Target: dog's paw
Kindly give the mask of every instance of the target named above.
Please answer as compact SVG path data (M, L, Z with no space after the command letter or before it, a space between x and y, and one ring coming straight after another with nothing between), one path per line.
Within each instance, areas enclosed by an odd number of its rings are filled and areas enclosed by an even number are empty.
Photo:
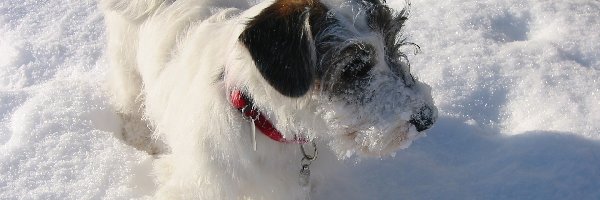
M121 114L123 122L122 138L125 143L141 151L144 151L151 155L155 155L162 154L168 152L168 148L164 142L158 138L153 138L153 131L145 121L139 117L134 116L136 115Z

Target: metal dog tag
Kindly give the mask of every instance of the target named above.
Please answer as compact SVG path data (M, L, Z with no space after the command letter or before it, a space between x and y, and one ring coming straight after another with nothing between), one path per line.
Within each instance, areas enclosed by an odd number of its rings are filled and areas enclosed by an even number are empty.
M307 164L303 164L299 174L299 177L300 185L304 187L308 187L310 184L310 172L309 165Z

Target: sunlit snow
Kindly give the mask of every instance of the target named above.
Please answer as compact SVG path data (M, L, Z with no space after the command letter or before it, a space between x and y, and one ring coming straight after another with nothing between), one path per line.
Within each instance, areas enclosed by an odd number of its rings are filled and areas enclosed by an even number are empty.
M440 117L427 136L415 141L409 148L397 152L395 157L380 159L361 158L359 163L349 162L355 182L321 184L323 193L315 199L512 199L600 199L600 33L600 2L591 0L567 1L530 0L464 1L413 0L405 35L421 47L421 52L415 55L407 48L412 71L418 79L431 86ZM151 171L152 157L121 142L118 137L121 122L108 103L103 84L107 66L103 58L104 38L103 18L94 1L3 0L0 4L0 199L120 199L143 198L153 194ZM404 0L388 0L394 8L404 7ZM351 190L340 185L351 185L356 188Z

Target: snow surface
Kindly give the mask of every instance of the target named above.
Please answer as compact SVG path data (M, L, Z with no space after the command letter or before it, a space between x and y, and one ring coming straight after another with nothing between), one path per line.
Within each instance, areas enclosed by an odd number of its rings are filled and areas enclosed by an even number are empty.
M433 95L440 112L439 120L426 137L415 141L411 147L397 153L395 157L382 159L361 159L359 163L349 162L362 198L371 199L600 199L600 42L600 2L592 0L556 1L534 0L458 1L412 0L411 15L405 34L422 48L420 54L410 55L413 74L433 87ZM151 157L119 141L120 122L108 103L103 87L106 65L103 58L104 38L103 17L92 0L49 1L45 0L1 0L0 9L0 199L125 199L145 197L152 194ZM330 193L329 199L336 199L336 193L347 192L334 183L322 188ZM403 8L404 0L388 1L394 7Z

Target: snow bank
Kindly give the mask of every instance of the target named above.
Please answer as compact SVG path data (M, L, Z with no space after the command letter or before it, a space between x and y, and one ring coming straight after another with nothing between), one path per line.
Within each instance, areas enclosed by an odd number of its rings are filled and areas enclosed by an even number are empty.
M369 194L370 199L505 199L598 199L600 195L600 170L599 166L600 162L600 143L561 132L539 131L528 132L513 136L493 135L484 134L480 128L468 124L456 118L442 117L431 131L429 136L415 141L411 147L396 154L395 158L378 161L360 162L353 170L358 178L364 192Z
M108 104L101 86L105 65L99 62L103 47L103 29L102 18L93 1L32 1L8 0L0 3L0 125L0 199L125 199L151 194L148 184L142 182L153 182L149 176L150 164L150 157L125 145L116 137L120 132L120 122Z
M438 122L425 138L415 141L411 147L397 153L395 157L381 160L365 159L352 165L353 183L327 183L321 186L321 199L341 199L349 193L359 193L355 198L364 199L600 199L600 173L600 104L600 33L600 1L554 1L534 0L525 2L514 0L486 1L450 1L413 0L410 19L406 28L409 39L421 46L421 54L411 55L412 69L419 79L430 84L441 115ZM102 62L104 34L101 14L92 0L78 1L3 0L0 7L0 199L119 199L142 198L152 194L151 157L124 144L116 137L120 132L120 121L111 109L102 88L106 64ZM403 7L403 0L388 1L396 8ZM340 185L354 185L353 190Z
M595 30L600 30L600 5L598 1L524 1L512 0L490 1L454 1L413 1L412 17L407 28L413 40L422 47L422 53L412 57L413 68L422 80L432 85L436 102L446 115L467 119L493 132L500 132L512 135L526 132L543 130L567 132L592 138L600 138L600 103L600 42L600 34Z
M2 172L0 185L2 198L15 199L23 197L35 199L97 199L101 197L113 199L123 199L132 197L136 195L135 186L129 186L135 179L132 170L143 163L144 159L150 157L123 144L113 135L120 132L120 125L117 117L106 102L106 97L99 91L97 83L89 82L90 77L81 74L81 79L54 80L42 85L31 93L25 102L15 109L7 125L9 139L0 147L0 171Z

